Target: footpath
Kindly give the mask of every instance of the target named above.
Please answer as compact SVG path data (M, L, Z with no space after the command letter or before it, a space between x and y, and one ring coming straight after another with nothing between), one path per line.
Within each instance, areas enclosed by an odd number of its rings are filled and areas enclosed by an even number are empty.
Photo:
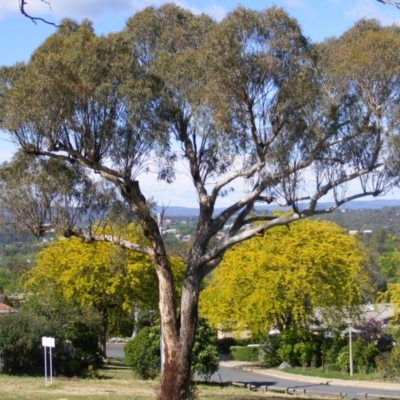
M260 368L260 366L254 363L249 362L231 361L220 361L220 366L238 369L248 372L252 372L272 377L287 379L294 381L319 384L321 383L342 386L366 389L388 390L399 391L400 395L400 383L393 383L377 381L372 381L362 380L364 381L335 379L316 377L312 377L288 373L283 371L272 369Z

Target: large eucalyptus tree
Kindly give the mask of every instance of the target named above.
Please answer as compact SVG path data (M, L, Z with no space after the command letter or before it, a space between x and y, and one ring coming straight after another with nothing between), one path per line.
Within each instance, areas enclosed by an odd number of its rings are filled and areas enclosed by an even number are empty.
M81 26L67 20L35 53L28 64L2 69L0 76L0 125L26 154L43 160L55 159L68 170L79 171L81 189L89 180L96 189L103 180L118 194L114 204L105 187L85 197L75 195L86 215L91 203L115 217L123 213L140 221L147 244L130 242L117 235L92 233L90 228L77 223L75 204L63 204L57 196L48 206L52 211L28 227L37 235L55 227L66 235L114 242L128 251L137 251L148 255L154 264L159 282L159 299L165 359L159 399L185 399L189 397L190 361L197 319L198 297L202 279L216 268L229 248L256 235L262 235L274 227L333 210L353 199L384 194L396 184L398 160L389 143L397 134L399 118L400 36L395 28L383 28L375 23L360 23L339 39L313 47L303 35L296 21L278 7L256 12L239 7L218 24L205 15L196 16L171 4L158 8L148 8L132 17L123 32L98 38L86 21ZM152 211L153 199L140 188L147 168L158 168L159 179L173 183L175 170L182 162L187 165L199 206L199 215L180 298L175 298L171 268L157 220ZM18 195L9 196L18 179L6 178L0 198L9 211L9 222L23 222L23 215L11 211L19 208ZM231 188L238 181L246 193L219 213L214 206L221 195L229 196ZM255 203L287 206L292 211L279 216L253 214ZM211 241L232 217L235 221L223 241ZM359 67L352 69L348 48L359 56ZM318 204L329 192L333 201L328 208ZM382 39L379 47L369 44L369 34ZM45 187L32 179L32 193L38 193ZM61 210L63 224L57 224Z

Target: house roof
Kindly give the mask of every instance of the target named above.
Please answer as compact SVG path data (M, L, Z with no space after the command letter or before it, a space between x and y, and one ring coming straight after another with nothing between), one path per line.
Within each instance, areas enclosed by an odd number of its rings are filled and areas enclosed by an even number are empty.
M16 310L10 306L7 305L3 303L0 303L0 314L2 313L6 313L15 312Z
M363 311L363 315L367 320L372 318L380 320L384 323L386 323L392 318L393 318L397 310L397 314L400 311L393 305L395 304L386 303L382 304L370 304L363 306L364 310Z

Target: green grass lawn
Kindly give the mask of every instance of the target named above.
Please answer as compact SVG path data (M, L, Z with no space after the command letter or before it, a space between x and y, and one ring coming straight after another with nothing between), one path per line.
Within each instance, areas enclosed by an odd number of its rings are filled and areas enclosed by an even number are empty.
M157 382L149 381L142 381L134 380L131 371L124 369L113 369L111 370L102 370L97 379L69 379L61 377L57 377L53 378L53 385L45 387L43 377L19 377L4 375L0 375L0 399L5 400L79 400L92 400L114 399L118 400L123 399L142 400L154 398L157 386Z

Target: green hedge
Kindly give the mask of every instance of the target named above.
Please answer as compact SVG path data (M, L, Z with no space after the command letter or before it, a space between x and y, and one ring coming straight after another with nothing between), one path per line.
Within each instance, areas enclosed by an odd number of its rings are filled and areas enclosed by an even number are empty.
M258 361L259 359L259 347L236 346L235 346L231 346L230 349L230 355L232 360L243 361Z
M60 320L54 319L50 320L42 316L38 316L31 312L21 310L17 313L6 313L0 315L0 355L3 360L2 372L10 374L39 374L43 372L44 355L40 337L46 336L55 337L56 347L52 351L54 372L59 375L75 376L73 375L83 376L96 369L102 365L102 359L98 351L98 335L92 328L82 323L77 322L66 326Z

